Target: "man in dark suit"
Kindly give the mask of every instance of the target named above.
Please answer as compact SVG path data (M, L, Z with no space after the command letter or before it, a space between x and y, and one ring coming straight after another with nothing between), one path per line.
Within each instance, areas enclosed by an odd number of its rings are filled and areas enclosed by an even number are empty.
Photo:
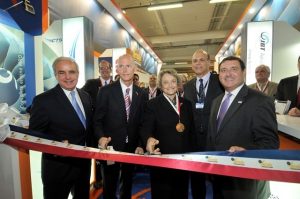
M100 89L98 94L95 114L94 119L94 131L97 138L100 149L107 149L108 145L112 146L114 150L133 153L143 153L142 148L138 147L139 141L139 136L138 132L142 116L144 103L147 99L145 92L140 88L133 84L133 78L136 67L132 56L125 54L118 59L117 72L120 76L120 80L113 83ZM117 163L111 164L108 161L101 164L103 183L103 194L104 198L116 198L117 193L116 193L119 175L120 173L120 199L131 198L132 176L134 165Z
M31 111L31 115L29 123L29 128L49 135L49 136L54 137L56 141L85 146L89 146L91 142L92 128L92 101L88 93L76 88L79 74L78 65L73 59L65 57L59 57L54 61L53 66L54 72L59 85L35 97L32 104ZM74 198L89 198L89 187L91 160L85 159L66 157L43 153L42 156L42 180L43 184L44 198L67 198L71 190Z
M195 128L195 151L204 151L205 149L207 130L210 113L211 104L214 98L221 94L224 91L219 81L217 74L213 74L209 72L210 58L209 54L205 50L199 49L195 51L192 57L192 69L197 76L191 80L184 85L184 98L188 99L192 103L193 107L194 120ZM205 198L206 192L205 175L200 173L191 173L191 182L192 194L194 199Z
M113 82L111 76L111 65L108 61L104 60L101 60L99 64L99 69L100 77L95 79L91 79L87 80L85 84L82 88L84 90L89 93L92 98L93 104L93 105L95 108L97 95L100 88L109 84ZM95 181L93 185L95 189L97 189L101 188L102 184L102 180L101 171L100 161L96 160L95 175ZM95 140L97 144L97 140L95 138Z
M145 90L147 94L148 92L148 98L149 100L156 97L161 94L161 90L157 87L157 79L155 75L151 75L149 78L149 85Z
M245 85L244 80L246 71L244 63L240 58L231 56L224 59L219 66L219 79L225 89L225 94L220 95L213 101L209 123L208 138L207 149L215 151L226 150L232 153L250 149L277 149L279 146L279 139L277 133L277 124L274 104L271 98L258 91L249 88ZM268 199L270 192L267 182L255 180L221 176L214 175L213 180L214 199L238 199L242 198L251 199L255 198L264 199Z
M278 85L277 90L276 99L279 100L285 101L289 100L291 101L290 108L291 109L288 114L292 116L300 116L300 91L299 86L300 88L299 73L298 75L289 77L281 80ZM298 58L298 69L300 72L300 55Z
M113 82L111 76L111 63L105 60L101 60L99 64L99 69L100 77L95 79L91 79L87 80L85 84L82 88L84 90L89 93L92 98L93 102L93 105L95 105L98 92L101 87L109 84Z

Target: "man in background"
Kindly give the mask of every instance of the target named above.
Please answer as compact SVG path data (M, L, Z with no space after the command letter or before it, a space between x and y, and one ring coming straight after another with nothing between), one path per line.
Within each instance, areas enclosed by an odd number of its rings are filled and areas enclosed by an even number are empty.
M140 142L139 133L139 128L142 118L144 104L146 103L147 97L144 90L133 84L134 73L136 70L136 66L131 55L126 54L119 57L117 68L117 72L120 76L120 80L113 83L100 89L97 98L96 110L94 117L94 131L100 149L112 149L125 152L143 154L143 149L137 146ZM120 199L131 199L132 181L132 176L135 165L115 162L114 163L103 161L101 164L102 175L103 179L103 194L104 198L116 198L117 195L118 185L120 186Z
M210 117L207 144L207 150L212 151L226 151L233 153L246 150L269 149L279 149L279 140L277 132L277 125L274 102L271 98L255 90L248 88L244 82L246 72L244 63L240 58L231 56L223 59L219 66L219 79L226 91L215 99L212 104ZM270 195L270 190L268 182L264 181L223 176L213 175L212 182L214 199L267 199Z
M259 65L255 70L256 83L249 85L250 88L257 90L273 98L274 100L277 90L278 83L272 82L268 80L270 76L270 69L268 66L264 65Z
M180 74L178 75L180 79L180 81L178 83L178 94L180 97L184 97L184 86L187 82L187 78L184 74Z
M100 88L113 82L111 76L111 65L108 61L104 60L101 60L99 64L99 71L100 75L99 78L87 80L85 84L82 88L84 90L89 93L93 100L93 104L95 105L96 103L96 99L98 92Z
M135 73L133 79L133 84L137 86L140 86L139 77L139 75Z
M157 77L155 75L151 75L149 78L149 85L145 90L147 94L148 92L148 98L149 100L154 98L161 94L161 90L157 87Z
M292 116L300 116L300 88L300 80L299 76L300 74L297 75L282 79L279 83L277 90L276 99L278 100L285 101L289 100L291 101L290 110L288 114ZM300 55L298 58L298 62L297 67L298 65L298 71L300 71Z
M209 72L210 58L209 54L205 50L199 49L195 51L192 57L192 68L196 76L196 77L191 80L185 84L184 89L184 98L185 98L192 102L193 108L195 131L196 136L195 139L195 151L204 151L205 149L207 132L208 124L210 113L211 104L214 98L223 93L223 89L219 81L217 74L213 74ZM191 182L192 194L194 199L205 198L206 193L205 174L193 172L191 175Z
M79 75L78 65L73 59L66 57L58 57L53 64L53 68L58 85L51 89L35 97L32 104L31 111L31 116L29 122L29 129L36 130L52 137L55 141L64 142L67 144L74 144L84 146L91 146L92 132L92 100L88 93L82 90L76 88ZM45 199L62 198L68 198L69 193L72 191L73 198L77 198L88 199L90 187L90 175L91 163L90 159L85 159L61 156L43 153L42 158L41 172L43 185L43 193Z
M96 104L96 99L98 92L100 88L109 84L113 82L112 78L111 77L111 65L108 61L104 60L101 60L98 66L99 66L98 70L99 68L100 77L95 79L91 79L87 80L85 84L82 89L89 93L92 98L93 104L94 108ZM101 172L100 161L96 160L95 175L95 181L93 185L95 189L98 189L102 187L102 177Z

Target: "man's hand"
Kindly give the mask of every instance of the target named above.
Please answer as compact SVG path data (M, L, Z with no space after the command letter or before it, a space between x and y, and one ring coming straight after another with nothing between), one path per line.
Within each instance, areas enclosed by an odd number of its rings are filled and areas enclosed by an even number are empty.
M158 143L159 145L159 140L156 139L152 137L150 137L149 139L148 137L146 149L150 154L161 154L160 149L158 148L155 149L155 147Z
M135 150L135 154L143 155L144 153L144 152L143 148L139 147L138 146Z
M234 153L232 152L237 152L247 150L245 148L237 146L231 146L228 151L229 152Z
M101 149L107 149L108 144L111 140L111 137L101 137L98 141L98 147Z
M290 109L288 113L288 115L296 117L300 117L300 111L297 107L293 107L295 108Z

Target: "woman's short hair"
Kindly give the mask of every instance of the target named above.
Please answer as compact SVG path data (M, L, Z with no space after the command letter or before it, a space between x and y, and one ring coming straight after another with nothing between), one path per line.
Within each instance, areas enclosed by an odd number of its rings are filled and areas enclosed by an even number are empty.
M176 78L178 84L180 82L180 78L176 71L173 69L164 69L166 70L161 70L158 76L158 87L161 88L162 88L162 77L166 74L168 74Z

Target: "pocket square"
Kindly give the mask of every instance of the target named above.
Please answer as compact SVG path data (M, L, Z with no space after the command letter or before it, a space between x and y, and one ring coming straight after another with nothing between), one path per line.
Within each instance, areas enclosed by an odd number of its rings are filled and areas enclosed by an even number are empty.
M242 101L238 101L239 104L242 104L244 102Z

